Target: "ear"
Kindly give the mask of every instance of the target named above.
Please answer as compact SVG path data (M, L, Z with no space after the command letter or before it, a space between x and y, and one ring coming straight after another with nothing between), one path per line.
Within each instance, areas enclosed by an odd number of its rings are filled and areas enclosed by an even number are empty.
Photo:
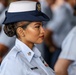
M24 31L23 28L19 27L18 26L17 31L18 35L21 37L25 37Z

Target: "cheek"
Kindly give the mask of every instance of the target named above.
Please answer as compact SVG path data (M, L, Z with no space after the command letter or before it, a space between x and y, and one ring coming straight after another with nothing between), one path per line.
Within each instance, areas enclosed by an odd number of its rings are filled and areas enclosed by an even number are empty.
M31 34L30 37L31 42L38 44L42 43L43 42L43 38L41 38L39 37L40 33L40 32L37 33L35 32Z
M34 41L38 40L40 33L39 31L33 30L28 30L27 33L26 37L27 35L27 37L30 41Z
M31 32L30 38L31 38L35 41L39 39L39 33L37 32Z

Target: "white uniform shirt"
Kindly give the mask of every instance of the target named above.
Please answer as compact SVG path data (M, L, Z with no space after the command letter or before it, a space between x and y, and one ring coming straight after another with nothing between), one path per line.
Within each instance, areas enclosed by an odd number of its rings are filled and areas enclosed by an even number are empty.
M34 49L32 50L27 46L19 40L17 38L16 41L15 45L12 49L4 59L2 62L0 69L0 75L55 75L53 70L48 66L45 66L46 64L44 60L42 59L41 54L37 48L36 47L32 48Z
M75 26L68 35L63 42L62 46L62 50L60 55L59 58L61 58L73 61L69 67L68 70L68 75L76 75L76 26Z

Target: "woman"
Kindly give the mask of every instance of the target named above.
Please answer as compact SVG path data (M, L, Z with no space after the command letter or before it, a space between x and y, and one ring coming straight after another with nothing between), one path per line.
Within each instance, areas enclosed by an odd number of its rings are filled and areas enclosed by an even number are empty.
M27 1L18 1L16 2L12 2L9 7L8 11L6 13L6 17L4 23L5 25L4 30L7 35L11 37L15 35L16 35L17 39L16 40L15 45L12 49L7 55L2 62L0 69L0 75L54 75L54 73L49 67L46 63L41 56L41 54L38 49L33 45L36 44L42 43L42 42L44 38L44 30L42 26L42 21L46 21L50 19L45 15L45 14L41 12L41 7L39 2Z

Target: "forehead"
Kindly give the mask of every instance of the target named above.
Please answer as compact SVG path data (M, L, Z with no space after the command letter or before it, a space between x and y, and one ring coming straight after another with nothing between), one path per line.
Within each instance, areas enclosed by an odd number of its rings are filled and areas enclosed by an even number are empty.
M32 22L31 24L35 25L42 24L42 22Z
M29 23L29 24L33 25L38 24L42 24L42 22L34 22L22 21L23 22L18 22L18 25L21 26L22 26Z
M21 26L30 22L26 21L22 21L17 23L17 24Z

